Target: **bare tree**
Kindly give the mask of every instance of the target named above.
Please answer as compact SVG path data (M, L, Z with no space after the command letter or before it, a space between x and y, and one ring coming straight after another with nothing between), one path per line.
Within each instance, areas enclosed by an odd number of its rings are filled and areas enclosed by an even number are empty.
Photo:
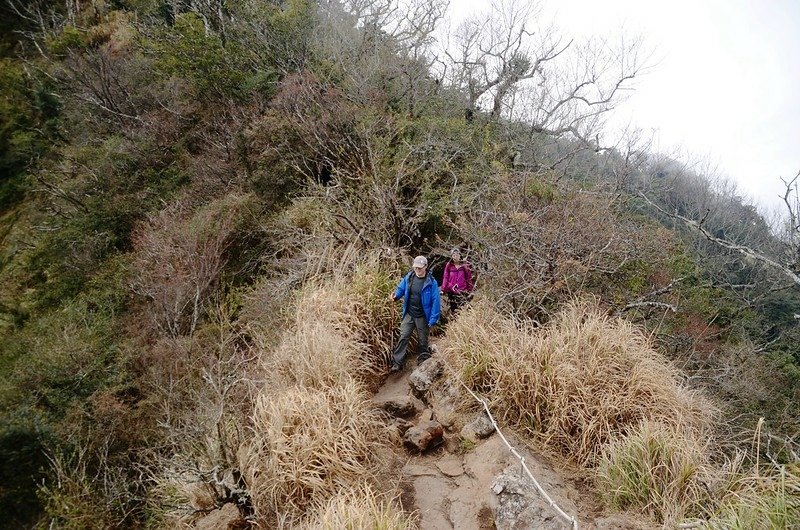
M472 260L478 270L478 275L491 283L493 296L500 305L522 315L539 319L547 316L554 303L566 300L596 282L596 278L624 276L626 267L641 262L656 264L665 257L664 242L653 237L654 233L615 212L613 194L571 190L558 186L548 174L521 171L503 177L502 187L494 193L480 193L456 221L454 228L463 239L471 242L477 254ZM641 306L653 301L659 293L654 292L651 296L637 299ZM497 187L497 183L488 183L488 187Z
M80 9L79 2L75 0L65 0L63 12L58 4L44 0L4 0L11 12L34 28L33 32L23 30L23 35L33 42L35 36L48 35L53 31L59 29L66 22L75 23L75 16Z
M236 309L223 296L208 303L209 320L203 324L203 332L193 337L171 338L159 340L147 353L144 361L149 393L158 405L158 425L163 437L161 448L149 450L147 472L156 492L150 501L161 510L168 508L167 518L196 513L230 502L245 504L248 494L245 490L238 467L236 452L244 441L247 417L250 411L250 384L248 373L256 359L246 333L236 321L232 312ZM165 488L183 490L189 494L167 502L161 496Z
M447 61L443 72L448 83L465 93L465 114L472 117L485 103L492 119L503 115L530 123L530 134L543 133L555 136L569 134L588 143L596 130L600 116L612 109L632 80L642 72L646 60L640 39L613 46L604 40L594 40L581 44L561 37L553 26L533 29L539 10L539 4L508 0L493 3L487 17L474 16L464 21L451 36L443 51Z
M521 86L514 105L509 107L509 115L530 124L530 134L544 133L555 137L568 136L582 141L598 150L602 148L598 135L603 125L603 118L622 101L632 82L646 67L647 56L643 51L642 41L638 39L627 41L622 38L616 46L602 39L595 39L579 44L574 44L561 55L558 62L548 66L547 70L542 72L542 79L537 83L529 82Z
M439 21L443 17L446 6L446 2L442 0L345 0L333 2L323 2L323 6L329 9L332 4L339 4L343 10L356 20L356 26L364 27L373 38L380 32L399 45L402 50L407 51L419 50L430 44L433 40L433 34Z
M781 254L782 260L790 266L793 271L800 272L800 192L798 189L798 181L800 178L800 170L794 177L788 180L781 178L784 185L784 193L781 197L785 206L785 216L782 223L777 227L776 232L783 245Z
M529 27L538 7L537 3L526 3L511 0L503 4L493 2L487 19L476 14L461 23L450 37L453 42L446 42L443 53L447 60L444 72L446 82L465 93L465 113L470 119L479 108L479 103L485 96L491 100L491 114L494 118L500 114L505 99L516 84L523 80L542 76L545 64L555 59L569 47L570 43L564 43L556 36L551 28L539 33L530 31Z
M187 206L179 201L150 217L148 222L139 227L132 236L136 252L134 267L137 273L132 285L133 290L151 302L150 314L156 326L165 336L178 337L183 334L193 334L203 313L205 303L214 293L219 281L219 276L227 262L226 252L230 245L235 229L234 213L241 203L241 198L235 196L229 201L221 201L197 212L191 212Z

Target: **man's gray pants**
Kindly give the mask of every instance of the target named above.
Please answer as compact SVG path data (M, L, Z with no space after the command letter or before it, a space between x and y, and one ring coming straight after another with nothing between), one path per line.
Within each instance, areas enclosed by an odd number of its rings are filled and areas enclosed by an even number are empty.
M418 341L418 363L430 357L428 347L428 327L426 317L413 318L408 312L402 319L400 327L400 337L393 354L393 363L402 367L405 361L407 345L415 327L417 331Z

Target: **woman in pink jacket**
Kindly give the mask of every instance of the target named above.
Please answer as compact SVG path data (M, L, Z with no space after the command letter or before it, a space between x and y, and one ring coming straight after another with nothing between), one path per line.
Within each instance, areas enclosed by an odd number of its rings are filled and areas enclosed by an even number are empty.
M472 272L469 264L461 260L461 252L457 247L451 250L451 259L445 266L442 284L442 293L447 293L451 313L455 314L466 301L471 297L474 286L472 276Z

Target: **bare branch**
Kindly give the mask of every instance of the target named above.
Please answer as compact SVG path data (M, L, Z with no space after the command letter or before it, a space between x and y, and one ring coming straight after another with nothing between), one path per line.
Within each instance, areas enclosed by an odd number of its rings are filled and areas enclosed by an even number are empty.
M755 250L750 247L736 244L728 240L717 237L704 227L702 221L700 222L684 217L676 213L671 213L664 210L649 199L643 192L639 195L649 204L663 214L681 221L687 226L698 231L710 241L724 248L740 253L746 257L757 261L764 264L780 273L791 280L795 285L800 285L800 276L790 267L777 261L762 253Z

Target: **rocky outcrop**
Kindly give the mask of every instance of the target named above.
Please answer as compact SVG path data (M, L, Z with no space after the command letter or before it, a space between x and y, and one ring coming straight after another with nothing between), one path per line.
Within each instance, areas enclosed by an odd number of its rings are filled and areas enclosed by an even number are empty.
M432 357L416 368L409 377L408 381L414 394L422 399L436 380L442 375L444 368L442 361L436 357Z
M486 530L565 529L570 527L539 494L529 477L520 475L520 464L499 436L493 436L496 427L482 411L464 426L464 396L457 381L443 378L445 364L435 355L411 372L388 377L372 401L388 414L387 425L398 433L409 454L402 470L403 508L417 517L418 527L428 530ZM568 494L569 488L541 455L535 455L522 448L511 433L503 431L510 441L523 455L530 470L545 489L568 514L580 513ZM616 522L610 518L605 528L610 530Z
M418 401L409 396L393 396L380 399L373 399L374 404L391 415L397 417L406 418L414 415L418 412L417 403Z

